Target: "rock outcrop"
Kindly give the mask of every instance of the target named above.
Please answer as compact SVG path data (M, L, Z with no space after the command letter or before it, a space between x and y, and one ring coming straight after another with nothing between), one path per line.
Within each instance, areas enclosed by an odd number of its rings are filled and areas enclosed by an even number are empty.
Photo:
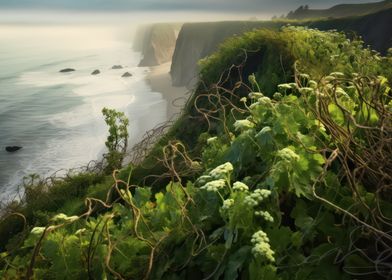
M71 68L66 68L59 71L61 73L67 73L77 71L75 69Z
M123 69L123 66L121 65L114 65L113 64L112 69L116 70L120 69Z
M97 69L95 70L90 74L93 75L97 75L101 73L100 70Z
M6 151L11 153L14 152L18 151L19 150L23 148L19 146L7 146L5 149Z
M166 23L164 24L155 24L148 26L141 27L141 31L137 32L135 39L136 42L133 48L142 52L143 58L138 66L154 66L162 64L171 61L174 51L176 43L177 35L179 28L179 24L172 24Z
M131 77L134 75L130 74L132 73L126 72L121 76L124 77Z

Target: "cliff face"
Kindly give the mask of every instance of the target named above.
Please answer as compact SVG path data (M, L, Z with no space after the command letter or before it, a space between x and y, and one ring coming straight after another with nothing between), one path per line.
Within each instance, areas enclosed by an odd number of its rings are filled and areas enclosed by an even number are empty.
M216 51L221 43L226 39L235 35L239 35L247 31L257 28L279 28L283 24L276 22L219 22L215 23L194 23L184 24L179 34L173 58L171 69L171 73L172 81L174 86L185 86L189 88L193 87L196 83L198 79L198 68L197 64L199 60L211 54Z
M304 7L302 6L293 12L290 12L287 16L288 19L298 19L321 18L330 18L328 17L337 18L365 15L366 14L375 13L385 9L392 8L392 0L386 0L379 2L374 3L352 4L343 4L334 6L328 9L310 9L306 6Z
M172 81L174 86L184 86L191 88L198 82L198 61L215 52L223 41L228 38L256 28L269 28L276 29L288 23L281 21L272 21L270 22L229 22L207 23L196 23L184 24L178 37L171 68ZM384 54L392 45L392 9L388 9L380 12L359 17L300 22L295 24L323 30L329 30L334 29L345 32L349 35L354 34L361 36L366 45L370 45L372 49L374 49Z
M177 31L179 28L179 24L155 24L147 26L141 27L136 34L134 49L142 52L143 58L138 66L154 66L162 64L171 61L174 52L176 41L177 35Z

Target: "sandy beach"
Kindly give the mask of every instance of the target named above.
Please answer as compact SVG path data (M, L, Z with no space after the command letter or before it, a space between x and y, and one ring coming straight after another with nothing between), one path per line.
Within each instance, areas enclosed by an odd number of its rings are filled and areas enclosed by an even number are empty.
M184 87L173 87L172 85L171 78L169 73L171 64L171 62L170 62L157 66L151 67L149 72L147 76L147 81L150 85L152 90L153 91L161 93L163 97L167 102L167 119L172 120L176 118L179 114L183 108L190 94L188 89Z

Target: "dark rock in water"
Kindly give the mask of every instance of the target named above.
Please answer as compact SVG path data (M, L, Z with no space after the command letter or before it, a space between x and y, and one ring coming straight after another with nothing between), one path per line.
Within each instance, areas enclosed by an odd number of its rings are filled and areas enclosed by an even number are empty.
M23 148L19 146L8 146L4 149L8 152L15 152Z
M123 74L122 77L132 77L133 75L131 73L127 72Z
M91 74L92 75L97 75L101 73L100 70L96 69L98 70L94 70Z
M73 72L76 70L72 68L66 68L61 70L58 72L63 73Z
M123 69L123 66L121 65L116 65L112 66L112 69Z

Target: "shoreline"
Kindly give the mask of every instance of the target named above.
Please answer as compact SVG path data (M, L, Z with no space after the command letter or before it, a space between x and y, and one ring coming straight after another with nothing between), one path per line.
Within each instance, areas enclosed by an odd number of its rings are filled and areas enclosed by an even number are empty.
M162 98L167 102L167 121L174 120L179 116L183 109L189 96L190 92L186 87L176 87L172 86L172 83L170 73L171 62L169 62L164 64L156 66L149 67L150 70L146 77L147 82L153 92L158 92L162 94Z

